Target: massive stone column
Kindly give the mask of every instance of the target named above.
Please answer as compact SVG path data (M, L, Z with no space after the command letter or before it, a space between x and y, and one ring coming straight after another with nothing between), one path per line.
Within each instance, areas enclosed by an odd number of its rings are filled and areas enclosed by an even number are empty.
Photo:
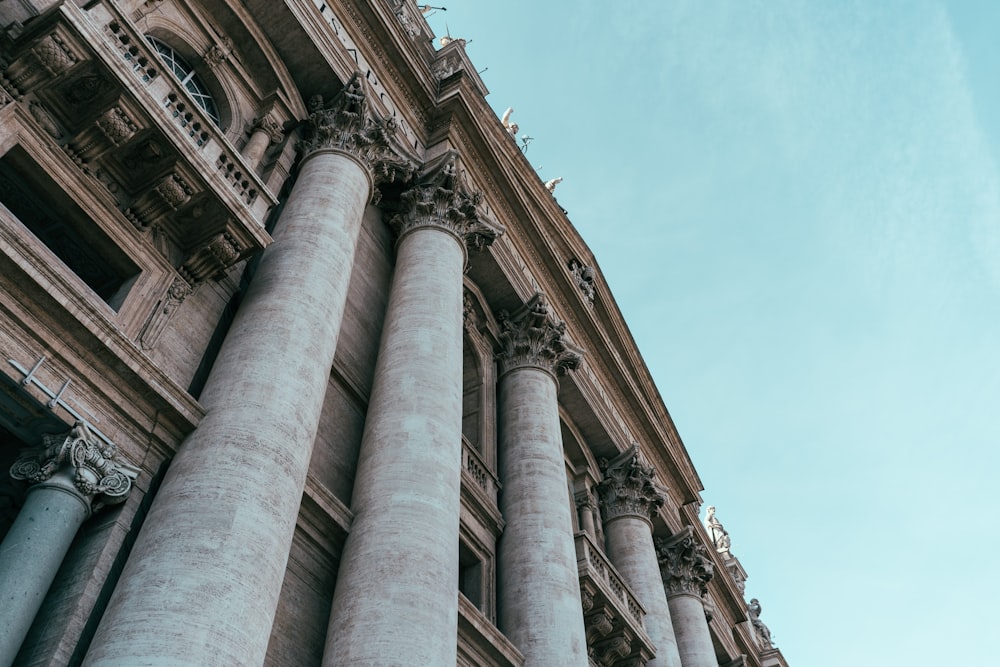
M660 571L656 548L653 541L651 518L663 504L665 499L655 483L653 469L639 460L635 445L605 466L603 480L597 487L602 507L608 557L645 608L644 627L654 646L655 658L647 663L647 667L682 667Z
M538 294L514 318L500 312L501 348L497 356L500 374L498 415L499 425L499 472L503 488L499 507L507 524L498 546L498 612L500 628L524 655L526 667L587 666L586 640L557 404L557 375L577 367L580 356L563 341L565 325L553 319L544 297Z
M659 543L658 550L660 567L682 667L718 667L702 599L713 573L713 566L705 549L694 536L692 527L688 526L672 537Z
M456 174L455 154L447 153L401 196L399 211L390 221L398 236L396 262L356 474L351 510L355 514L340 564L323 664L332 665L455 665L458 614L458 561L461 467L463 280L467 242L479 248L493 241L498 230L481 220L477 210L478 194L469 196Z
M368 114L363 84L355 76L329 108L319 99L312 100L299 174L273 236L229 332L200 399L206 410L205 418L181 446L156 497L88 653L85 665L171 665L262 665L280 591L337 341L363 212L373 192L372 166L387 158L393 126Z
M24 504L0 547L0 665L11 665L80 526L93 512L105 505L124 502L138 471L118 458L115 445L101 440L81 421L67 433L60 435L45 435L41 446L27 451L15 461L10 471L12 478L31 482Z

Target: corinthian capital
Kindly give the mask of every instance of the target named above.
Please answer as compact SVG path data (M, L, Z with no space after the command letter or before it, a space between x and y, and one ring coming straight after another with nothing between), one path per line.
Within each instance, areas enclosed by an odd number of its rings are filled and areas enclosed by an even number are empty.
M12 465L9 473L15 479L38 483L46 482L61 470L65 470L76 489L92 503L94 509L107 504L116 504L124 501L138 472L135 468L120 459L115 444L98 439L85 423L79 421L69 432L58 435L42 435L42 445L25 451Z
M653 468L642 462L639 458L637 449L635 445L610 462L601 460L604 478L597 486L605 521L622 516L636 516L647 520L656 513L666 500L655 482Z
M496 356L502 374L520 367L533 367L542 369L559 376L578 367L581 359L581 351L564 341L565 323L554 318L547 301L542 293L537 293L523 308L512 316L504 310L497 314L501 329L499 336L500 349Z
M378 182L409 178L414 169L413 163L401 153L396 142L397 123L391 118L383 118L370 109L366 84L357 71L336 97L326 105L319 94L310 99L309 106L310 114L304 123L305 131L301 145L303 156L322 149L340 150L352 155L369 168Z
M416 228L423 227L436 227L450 232L469 247L480 250L490 245L502 231L502 227L487 218L481 210L482 193L471 191L458 169L458 154L454 151L449 151L426 167L421 176L399 196L398 204L394 207L396 214L391 217L390 224L399 237Z
M688 526L667 540L658 540L657 551L662 578L668 596L687 594L700 597L706 593L708 583L713 575L713 566L707 554L707 550L696 540L692 526Z

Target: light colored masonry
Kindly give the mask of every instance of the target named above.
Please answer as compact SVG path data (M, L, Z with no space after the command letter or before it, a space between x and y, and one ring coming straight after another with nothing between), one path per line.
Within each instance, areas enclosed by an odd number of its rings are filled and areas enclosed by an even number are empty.
M438 47L416 3L400 0L0 0L0 666L532 666L785 667L756 599L744 599L746 575L713 508L701 520L701 483L587 245L486 100L487 91L458 38Z

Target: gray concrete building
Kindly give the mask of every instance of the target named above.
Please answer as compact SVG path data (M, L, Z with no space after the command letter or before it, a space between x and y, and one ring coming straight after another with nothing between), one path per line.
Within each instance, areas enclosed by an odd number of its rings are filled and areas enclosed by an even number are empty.
M761 603L743 599L745 574L715 513L702 524L701 482L587 245L484 99L488 92L458 39L439 47L415 3L399 0L0 0L0 666L562 666L786 666L761 618Z

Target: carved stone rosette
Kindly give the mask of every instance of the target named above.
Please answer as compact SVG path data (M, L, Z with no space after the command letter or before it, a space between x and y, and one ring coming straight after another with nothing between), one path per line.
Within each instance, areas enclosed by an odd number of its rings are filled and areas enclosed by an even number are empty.
M377 183L409 179L415 170L413 162L402 154L396 144L397 123L391 118L382 118L371 110L368 101L366 85L357 71L340 92L328 105L321 96L314 96L309 103L310 114L304 123L305 131L300 146L304 157L318 150L338 150L352 155L370 170Z
M688 526L669 539L657 541L657 551L661 574L668 597L685 594L701 597L707 592L707 586L713 575L713 566L704 547L696 540L692 527Z
M601 503L603 516L606 522L621 516L635 516L649 520L665 502L665 498L654 481L654 470L639 459L637 450L633 447L622 456L609 463L603 462L604 479L596 486Z
M16 460L9 471L12 478L37 484L48 480L63 467L69 468L76 489L91 501L92 509L96 510L101 506L123 502L131 489L135 470L119 458L115 444L99 440L83 422L78 422L69 432L59 435L42 435L42 446L29 449Z
M582 352L564 340L566 324L554 317L543 293L538 293L513 317L506 311L498 312L498 318L501 329L499 336L500 349L496 356L502 375L519 367L535 367L549 372L558 377L579 367Z
M490 245L502 232L502 227L487 219L480 209L482 194L478 192L470 192L457 170L457 153L449 151L399 196L398 204L393 207L396 212L390 219L389 223L399 239L414 229L425 227L435 227L449 232L455 236L467 247L480 251Z

